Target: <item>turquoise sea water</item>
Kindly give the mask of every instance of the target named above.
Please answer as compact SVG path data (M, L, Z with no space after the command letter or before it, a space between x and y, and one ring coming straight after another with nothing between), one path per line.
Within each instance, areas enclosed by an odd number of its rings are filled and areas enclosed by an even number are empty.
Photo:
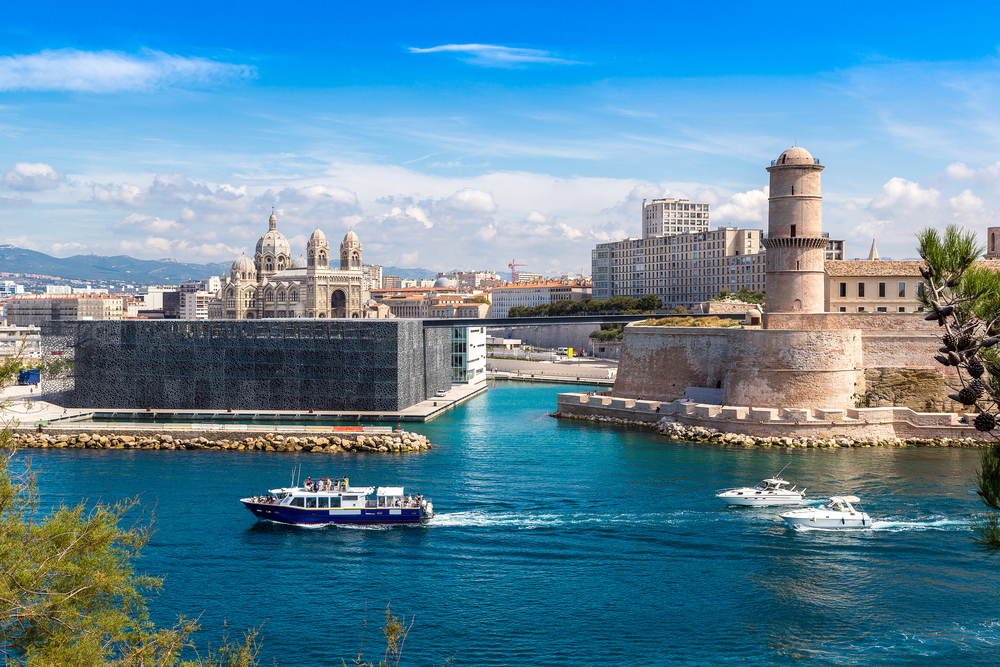
M378 658L376 627L386 605L417 620L406 643L405 665L435 665L454 655L456 665L963 665L1000 663L1000 570L984 561L972 545L966 521L980 506L969 484L978 453L956 449L765 450L671 443L647 431L551 419L556 393L580 388L509 382L417 429L430 437L437 449L410 455L293 455L276 453L28 451L40 475L44 503L108 500L137 495L155 516L157 531L139 567L166 577L164 591L150 602L157 621L202 615L201 642L217 641L224 620L231 630L262 624L263 664L326 666L357 654L367 602L369 658ZM421 527L304 529L257 522L236 498L288 483L292 467L299 462L305 475L349 476L353 484L399 484L432 497L438 516ZM809 488L810 499L834 492L857 494L877 522L874 530L849 534L788 530L772 510L727 509L711 495L716 488L757 481L791 462L783 476Z

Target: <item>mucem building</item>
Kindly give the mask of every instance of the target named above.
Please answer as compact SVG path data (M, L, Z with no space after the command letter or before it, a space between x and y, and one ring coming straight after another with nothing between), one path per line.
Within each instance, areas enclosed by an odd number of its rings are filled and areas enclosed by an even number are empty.
M64 360L60 370L45 381L44 391L56 394L55 401L67 407L239 410L399 411L433 396L437 390L451 388L450 328L425 328L420 320L312 319L271 319L226 321L93 321L53 322L42 324L43 355L49 360Z

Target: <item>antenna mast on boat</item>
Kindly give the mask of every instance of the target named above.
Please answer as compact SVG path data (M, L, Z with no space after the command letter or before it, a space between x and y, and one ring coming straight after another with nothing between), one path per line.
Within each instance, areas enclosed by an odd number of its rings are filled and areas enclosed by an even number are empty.
M783 471L790 465L792 461L789 461L779 472L775 477L780 479L780 476Z

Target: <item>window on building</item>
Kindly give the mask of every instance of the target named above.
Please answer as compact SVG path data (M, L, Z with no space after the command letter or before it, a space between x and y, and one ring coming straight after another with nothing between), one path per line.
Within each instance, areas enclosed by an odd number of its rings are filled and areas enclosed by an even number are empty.
M877 312L887 312L887 308L885 307L878 307L877 310Z
M865 283L859 281L858 286L858 297L860 298L864 298L865 296Z
M842 298L846 298L847 296L847 286L846 282L841 282L840 285L840 297Z
M906 311L905 307L901 306L898 308L898 312L902 313L906 312Z
M898 298L905 298L906 295L905 282L898 282Z
M795 239L796 235L796 225L791 225L790 228L790 237Z
M880 282L879 284L878 282L878 295L880 298L884 298L886 293L886 285L884 282Z
M846 308L845 306L841 306L839 309L840 312L846 312Z
M861 306L862 307L858 307L858 312L865 312L865 307Z

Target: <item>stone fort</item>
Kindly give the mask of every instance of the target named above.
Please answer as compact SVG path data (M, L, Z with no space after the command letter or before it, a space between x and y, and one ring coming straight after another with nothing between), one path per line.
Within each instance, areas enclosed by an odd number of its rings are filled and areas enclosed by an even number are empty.
M948 372L932 359L940 344L935 327L924 320L924 313L866 313L824 312L824 249L828 241L822 234L821 172L825 169L805 148L795 147L784 151L767 169L770 175L768 234L762 243L766 249L766 296L765 311L758 326L726 328L690 328L630 325L626 329L613 395L620 398L671 401L691 397L703 403L732 406L822 409L850 409L860 407L907 407L920 412L952 412L961 408L949 400Z

